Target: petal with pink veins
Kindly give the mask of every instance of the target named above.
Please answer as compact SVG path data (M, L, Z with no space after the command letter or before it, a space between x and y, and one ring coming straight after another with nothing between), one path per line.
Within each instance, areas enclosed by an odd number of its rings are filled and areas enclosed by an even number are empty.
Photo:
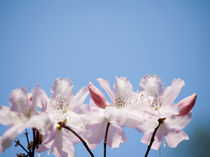
M168 133L165 137L167 143L169 147L174 148L182 141L184 140L188 140L189 138L186 134L186 133L180 130L172 129L170 129Z
M186 127L191 120L192 118L192 114L191 112L189 113L185 116L180 117L178 116L172 116L167 118L164 123L170 128L175 128L180 130Z

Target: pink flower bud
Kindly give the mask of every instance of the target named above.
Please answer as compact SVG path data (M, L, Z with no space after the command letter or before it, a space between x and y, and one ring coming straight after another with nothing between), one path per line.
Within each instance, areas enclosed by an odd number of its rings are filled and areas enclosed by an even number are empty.
M195 103L197 96L197 94L193 94L193 95L187 97L182 100L178 103L179 109L179 114L176 116L181 116L179 117L187 115L191 110L193 107Z
M90 82L89 83L88 87L90 95L90 96L97 106L104 109L106 107L107 103L105 98L102 92L97 88Z

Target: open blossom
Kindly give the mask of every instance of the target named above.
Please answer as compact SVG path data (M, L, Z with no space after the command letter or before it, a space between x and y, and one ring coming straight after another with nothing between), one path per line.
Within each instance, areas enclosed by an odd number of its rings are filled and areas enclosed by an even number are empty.
M134 127L141 124L141 120L137 114L132 110L133 96L133 91L132 86L128 79L124 77L119 77L121 78L116 77L116 82L114 85L114 93L110 88L109 82L103 79L99 78L98 80L100 84L106 91L109 96L110 96L112 103L107 102L103 94L91 83L89 83L89 89L90 95L93 101L90 102L90 106L92 113L93 118L89 137L87 139L90 144L95 144L96 145L100 143L104 139L107 123L111 123L108 134L107 141L108 145L112 148L120 147L120 144L126 141L126 137L123 131L122 127L127 126Z
M1 124L9 126L9 128L0 138L0 152L2 152L6 150L12 143L17 136L23 131L27 128L35 128L41 130L47 129L51 126L51 122L47 114L45 113L39 113L37 110L37 106L43 102L39 102L39 98L43 96L43 91L38 87L37 87L30 92L32 93L27 93L26 89L22 87L22 88L17 89L13 90L10 96L10 107L4 106L0 106L0 122Z
M82 113L86 113L88 110L87 106L83 104L83 103L86 98L88 94L88 91L86 87L82 88L75 96L73 90L73 85L71 81L72 80L60 78L56 79L52 87L51 92L51 97L49 98L44 98L47 99L47 103L42 105L44 109L43 112L47 112L51 117L54 123L54 126L47 132L43 135L44 142L43 143L40 147L38 151L41 152L46 150L50 148L54 155L60 157L70 156L73 157L74 155L74 151L73 144L79 142L79 139L74 135L66 130L59 127L58 122L63 122L65 121L68 126L72 127L75 131L79 133L85 130L86 121Z
M142 108L152 117L156 119L160 124L160 125L155 136L155 139L152 145L152 149L159 149L163 136L164 136L167 143L169 147L176 147L180 142L184 140L188 140L190 138L182 130L190 121L192 116L191 112L190 112L195 103L196 98L196 94L184 99L177 104L174 103L175 98L177 97L181 90L184 85L184 81L180 79L173 80L172 85L164 88L162 83L159 77L155 75L153 76L146 75L140 82L140 88L142 92L146 93L149 100L147 104L143 104ZM149 127L144 133L144 137L142 138L142 142L148 144L150 143L151 138L154 131L155 127ZM155 125L150 125L153 126Z
M173 103L184 85L184 81L180 79L174 79L171 85L165 88L160 78L156 75L147 75L139 82L140 92L134 92L131 84L126 77L117 77L112 90L108 81L102 78L97 79L100 85L106 92L110 98L111 102L108 102L103 93L90 82L87 87L81 88L78 93L74 95L72 80L59 78L55 80L52 86L50 97L38 86L29 93L23 87L12 91L10 97L10 107L6 106L0 106L0 123L10 127L0 138L0 153L6 150L20 133L27 128L31 128L38 129L37 135L35 135L34 141L37 141L36 137L40 137L40 142L37 149L38 153L49 150L57 157L75 157L73 145L77 143L81 140L92 157L90 150L95 148L107 135L106 142L110 148L117 148L122 143L128 141L122 127L128 126L136 129L144 134L141 141L147 145L152 144L147 148L159 149L161 142L164 137L168 146L173 148L177 146L181 141L190 139L183 130L191 120L192 116L191 110L194 106L198 94L193 94L183 99L177 103ZM89 106L83 103L88 95L88 89L91 98ZM28 147L29 153L31 153Z

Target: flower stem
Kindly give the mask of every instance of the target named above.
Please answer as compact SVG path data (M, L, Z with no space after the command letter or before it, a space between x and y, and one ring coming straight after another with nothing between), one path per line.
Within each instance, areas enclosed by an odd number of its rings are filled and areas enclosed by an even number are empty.
M104 140L104 157L106 157L106 147L107 141L108 131L110 124L110 122L108 122L106 128Z
M35 128L32 128L33 134L33 141L32 152L30 156L33 157L34 157L35 148L36 144L36 132L35 134L36 130Z
M25 134L27 141L28 146L31 145L30 144L29 140L28 135L27 129L26 129L24 134ZM30 153L31 153L31 149L29 149L29 146L28 148L29 152Z
M19 145L28 155L29 153L26 149L20 142L19 140L14 141L16 142L16 145L14 146L18 146Z
M29 143L29 141L27 129L25 130L25 134L27 141L28 145Z
M68 130L74 134L74 135L78 137L85 147L91 156L92 157L94 157L94 155L88 146L84 139L79 135L71 128L67 126L66 125L64 122L58 122L58 123L62 129L63 128L64 128Z
M148 146L147 150L144 157L147 157L151 148L152 144L153 144L155 135L157 131L160 126L164 121L166 118L162 118L158 120L159 123L157 127L155 128L151 138L150 143Z

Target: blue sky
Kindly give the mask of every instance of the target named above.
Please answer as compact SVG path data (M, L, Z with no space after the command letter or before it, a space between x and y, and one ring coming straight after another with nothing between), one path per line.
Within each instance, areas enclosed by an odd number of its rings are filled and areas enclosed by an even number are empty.
M139 81L145 74L158 74L166 86L169 85L174 78L182 78L186 84L176 101L177 102L183 98L195 92L199 95L195 106L193 110L193 118L190 124L184 129L191 139L183 142L175 149L168 148L162 146L160 151L151 151L149 156L160 156L164 157L169 156L189 156L190 150L195 133L200 128L208 128L210 120L209 115L209 86L210 74L209 69L210 51L210 11L210 2L207 0L157 0L115 0L97 1L91 0L87 1L83 0L78 1L66 0L59 1L51 0L38 0L34 1L24 0L19 1L13 0L8 1L0 0L0 7L0 104L5 105L9 105L9 95L11 90L24 86L29 91L38 84L49 94L52 83L58 77L69 78L73 81L76 92L82 87L87 85L89 81L97 85L96 78L102 77L108 80L113 84L115 80L115 76L127 76L133 85L135 90L137 90ZM132 129L125 128L126 133L129 141L117 149L108 149L108 157L123 156L143 156L146 150L146 146L139 141L143 135ZM88 156L86 151L80 143L76 148L76 156ZM13 156L20 150L13 146L0 156ZM102 156L102 145L100 145L93 151L98 156ZM7 128L1 125L0 128L0 136ZM42 156L48 156L47 153Z

